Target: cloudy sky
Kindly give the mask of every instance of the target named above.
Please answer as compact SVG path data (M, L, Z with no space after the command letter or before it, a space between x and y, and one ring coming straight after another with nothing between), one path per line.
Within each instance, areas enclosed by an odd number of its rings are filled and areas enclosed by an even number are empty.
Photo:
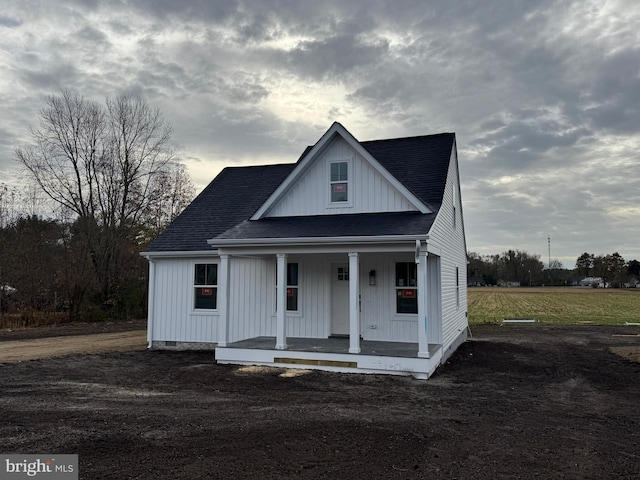
M140 96L161 109L174 130L173 139L196 185L201 189L225 166L295 161L306 146L315 143L333 121L340 121L359 141L454 131L457 136L468 249L486 255L515 248L538 254L547 262L547 238L551 236L551 256L571 268L582 251L597 254L618 252L627 260L640 258L640 4L635 0L510 0L454 1L355 0L319 1L277 0L112 0L3 0L0 12L0 184L18 182L13 150L29 141L29 127L37 127L38 115L48 96L70 88L95 101L122 94Z

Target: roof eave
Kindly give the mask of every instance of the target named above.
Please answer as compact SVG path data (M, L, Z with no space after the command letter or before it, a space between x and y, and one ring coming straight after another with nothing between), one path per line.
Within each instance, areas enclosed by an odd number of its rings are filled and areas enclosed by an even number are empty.
M156 258L160 258L201 257L209 257L217 254L217 249L213 248L209 250L187 251L150 251L140 252L140 255L148 260Z
M252 238L230 239L211 239L206 241L213 247L269 247L278 245L295 246L336 245L349 245L383 243L385 244L394 243L416 242L415 240L427 241L429 238L429 234L414 234L412 235L390 235L368 236L350 236L328 237L302 237L280 238Z

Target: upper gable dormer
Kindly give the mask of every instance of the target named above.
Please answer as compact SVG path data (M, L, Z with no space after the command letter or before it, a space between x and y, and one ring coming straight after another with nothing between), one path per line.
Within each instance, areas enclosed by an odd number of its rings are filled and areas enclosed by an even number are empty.
M414 211L429 213L429 209L390 173L339 124L335 123L320 140L299 162L289 176L278 188L252 218L347 214Z

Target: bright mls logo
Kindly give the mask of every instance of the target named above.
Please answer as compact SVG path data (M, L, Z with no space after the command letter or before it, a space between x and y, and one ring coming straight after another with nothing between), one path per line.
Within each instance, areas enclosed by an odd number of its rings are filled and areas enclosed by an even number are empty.
M78 480L78 455L0 455L0 480L43 478L49 480Z

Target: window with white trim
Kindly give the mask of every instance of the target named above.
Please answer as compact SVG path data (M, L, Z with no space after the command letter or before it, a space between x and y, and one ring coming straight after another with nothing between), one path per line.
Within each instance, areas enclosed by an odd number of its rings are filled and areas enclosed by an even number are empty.
M299 312L299 268L298 263L287 263L286 272L286 283L285 290L286 288L285 310L291 312ZM276 294L277 292L277 273L276 275ZM277 299L276 297L274 305L277 305Z
M395 279L396 301L396 313L401 314L418 314L417 293L417 270L415 262L397 262L395 266Z
M298 263L288 263L287 265L286 298L286 311L299 311L299 286Z
M349 162L345 161L338 162L330 162L330 203L348 203L349 199Z
M217 264L195 264L194 273L194 309L213 310L217 309Z

